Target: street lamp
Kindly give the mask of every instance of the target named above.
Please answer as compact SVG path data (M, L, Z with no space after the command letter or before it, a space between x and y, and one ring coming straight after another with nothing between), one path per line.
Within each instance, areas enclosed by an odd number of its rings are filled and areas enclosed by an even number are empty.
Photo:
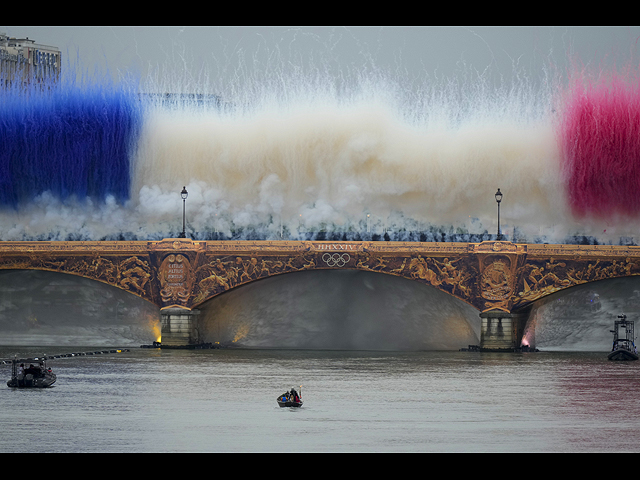
M495 194L495 198L498 206L498 227L497 240L501 240L500 223L500 204L502 200L503 195L500 190L499 188Z
M185 186L184 188L184 185L181 194L181 196L183 200L183 227L182 232L179 238L186 238L185 225L185 218L186 198L188 197L188 193Z

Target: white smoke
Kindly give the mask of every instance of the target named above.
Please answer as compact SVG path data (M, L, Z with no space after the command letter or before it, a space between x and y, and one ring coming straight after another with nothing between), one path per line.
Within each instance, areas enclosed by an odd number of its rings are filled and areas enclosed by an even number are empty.
M461 106L456 104L423 106L422 121L400 110L403 105L389 103L384 91L349 98L315 97L294 105L269 103L247 111L223 112L154 111L145 126L137 158L133 192L140 192L140 209L157 209L157 216L171 213L160 208L174 199L173 217L178 210L175 203L180 183L196 194L187 200L191 229L201 231L223 218L237 227L277 227L284 224L290 232L358 228L368 218L375 228L408 228L427 229L429 225L459 227L469 232L472 228L470 219L478 219L474 228L495 229L496 206L493 195L498 187L506 194L501 213L503 224L536 235L542 226L569 226L552 118L539 113L533 119L521 116L533 107L514 104L522 99L500 98L491 103L479 97L478 109L452 127L451 117Z

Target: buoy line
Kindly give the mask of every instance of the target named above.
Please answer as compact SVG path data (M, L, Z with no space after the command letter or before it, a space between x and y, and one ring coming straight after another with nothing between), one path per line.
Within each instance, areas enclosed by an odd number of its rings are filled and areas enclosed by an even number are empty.
M56 355L45 355L37 357L19 359L16 361L23 362L35 362L45 360L60 358L75 357L80 356L97 355L115 353L120 353L129 352L129 349L112 349L108 350L104 350L84 352L78 352ZM14 359L9 359L0 361L0 363L5 364L11 364Z

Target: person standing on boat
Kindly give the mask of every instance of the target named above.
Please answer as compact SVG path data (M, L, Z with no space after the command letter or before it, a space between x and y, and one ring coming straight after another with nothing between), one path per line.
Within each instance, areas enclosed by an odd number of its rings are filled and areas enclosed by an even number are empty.
M296 390L293 387L290 392L290 396L291 400L297 403L299 403L300 400Z

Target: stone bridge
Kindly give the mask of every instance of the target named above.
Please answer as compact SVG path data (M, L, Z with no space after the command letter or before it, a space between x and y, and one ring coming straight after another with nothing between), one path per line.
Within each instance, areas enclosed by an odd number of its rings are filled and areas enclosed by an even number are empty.
M533 302L558 291L588 282L640 274L640 247L629 246L520 244L503 241L474 243L334 241L195 241L188 239L166 239L159 241L0 242L0 269L39 269L87 277L123 289L156 305L161 309L163 346L197 344L197 308L211 298L250 282L273 276L306 270L329 269L357 269L402 277L437 288L475 307L482 319L481 348L485 350L513 350L519 348L528 313Z

